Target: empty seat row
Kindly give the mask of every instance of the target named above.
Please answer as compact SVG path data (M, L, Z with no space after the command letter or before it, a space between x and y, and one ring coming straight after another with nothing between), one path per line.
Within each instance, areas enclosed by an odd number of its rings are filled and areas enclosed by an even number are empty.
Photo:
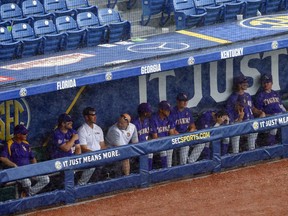
M37 0L24 0L21 6L15 3L7 3L0 5L0 17L2 21L9 21L18 22L29 17L35 19L40 19L49 17L54 16L61 16L65 15L74 16L78 13L88 11L95 13L97 15L99 9L95 6L90 6L86 0L48 0L44 0L43 4Z
M237 14L242 14L244 18L256 16L259 14L270 14L282 10L286 10L288 6L288 0L142 0L142 8L141 25L147 25L152 15L161 14L160 25L164 25L170 17L173 11L177 30L199 26L212 24L229 20L236 20Z
M70 16L59 16L54 20L45 18L37 20L31 25L28 23L16 23L10 26L8 23L3 23L0 27L0 47L2 48L0 52L0 60L7 59L18 58L51 52L55 52L63 50L71 50L87 46L95 46L101 43L112 42L129 39L131 35L131 26L129 21L122 21L118 12L112 9L105 8L99 10L99 18L93 13L88 11L77 14L76 20Z

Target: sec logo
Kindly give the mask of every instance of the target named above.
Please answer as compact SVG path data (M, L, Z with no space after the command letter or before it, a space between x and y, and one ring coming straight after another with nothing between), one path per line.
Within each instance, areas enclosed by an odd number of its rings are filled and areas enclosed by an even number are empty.
M254 130L258 130L259 128L259 123L257 122L253 122L253 125L252 126Z
M240 22L240 25L243 27L255 29L271 30L275 31L288 30L288 15L284 14L278 14L276 15L270 15L254 17L246 19Z
M62 168L62 163L60 161L56 161L55 163L55 167L57 170L61 170Z

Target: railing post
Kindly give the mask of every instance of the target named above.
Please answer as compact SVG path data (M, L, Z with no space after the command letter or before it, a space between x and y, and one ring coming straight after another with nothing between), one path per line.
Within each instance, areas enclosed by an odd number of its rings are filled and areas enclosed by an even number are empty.
M288 126L279 128L281 131L281 142L283 145L283 156L284 158L288 158L288 135L287 137L288 133Z
M212 155L212 159L214 163L214 167L213 172L220 172L221 170L221 140L216 140L212 142L212 149L213 153Z
M140 165L139 167L140 171L141 185L142 189L144 187L148 187L150 184L150 178L148 162L148 155L144 155L139 157L140 159L139 158Z
M75 185L74 180L74 170L66 170L65 172L64 170L65 177L65 181L64 179L65 183L64 182L65 186L65 200L66 204L73 203L75 203L75 198L74 189Z

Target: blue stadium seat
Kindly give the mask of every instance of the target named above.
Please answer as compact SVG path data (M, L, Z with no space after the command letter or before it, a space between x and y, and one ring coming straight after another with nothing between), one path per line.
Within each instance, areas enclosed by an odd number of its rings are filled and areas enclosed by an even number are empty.
M105 25L101 26L98 18L94 13L88 12L82 12L77 15L77 23L79 28L81 29L85 29L86 31L86 33L85 42L87 46L93 46L106 42L106 36L107 26Z
M31 21L31 19L29 18L24 18L22 12L21 8L16 4L14 3L5 3L7 4L2 4L0 7L0 13L2 21L9 21L15 23L26 22L30 23Z
M79 29L75 20L70 16L62 16L56 18L56 26L58 33L60 33L64 32L67 36L64 46L66 50L69 50L76 49L83 46L85 36L86 32L85 29Z
M43 38L41 37L36 38L33 28L28 24L26 23L17 23L12 26L12 35L13 39L17 41L21 41L22 44L21 57L31 56L39 54L41 54L43 50L42 47L42 42Z
M114 8L117 4L118 0L108 0L107 7L108 8Z
M55 25L52 20L48 19L44 19L42 20L38 20L34 22L34 31L36 36L39 37L43 36L43 53L56 52L64 49L64 45L63 45L65 41L66 35L65 33L58 33Z
M262 11L266 14L270 14L281 11L285 6L286 8L286 2L283 0L264 0L264 11Z
M224 21L231 20L236 20L237 18L237 14L245 14L245 3L244 1L230 0L215 0L215 4L218 5L224 4L224 12L223 17Z
M68 9L73 9L77 11L78 13L83 12L89 11L95 13L97 16L98 12L98 8L94 5L89 5L88 1L86 0L66 0L66 4Z
M194 4L194 0L173 0L174 11L176 27L176 30L180 30L189 28L203 25L204 23L205 17L207 13L204 9L197 9Z
M11 32L5 26L1 26L0 29L0 60L9 60L18 57L21 46L21 42L19 41L14 41L12 37Z
M131 25L129 21L121 19L119 12L113 9L107 8L103 8L98 10L100 24L103 25L107 25L108 27L108 40L109 42L113 42L122 41L130 39L131 35Z
M46 13L50 13L54 14L55 17L64 16L72 16L74 19L76 16L76 11L72 9L68 9L65 0L42 0L44 1L43 5Z
M44 9L44 7L40 1L36 0L26 0L22 2L22 8L23 16L26 17L32 17L34 21L37 20L42 19L49 18L53 19L53 15L50 13L46 13Z
M258 11L262 13L263 11L262 12L263 5L263 1L261 0L246 0L245 3L245 7L246 9L244 11L244 18L254 17L257 16Z
M197 9L202 9L204 8L207 13L205 17L204 25L214 24L223 21L223 15L224 5L216 5L214 0L194 0L194 3Z
M170 1L164 0L142 0L142 7L141 24L146 26L149 22L151 18L152 15L160 14L161 12L161 16L160 25L162 26L170 19L171 13L173 9L173 5ZM165 16L166 13L166 18Z

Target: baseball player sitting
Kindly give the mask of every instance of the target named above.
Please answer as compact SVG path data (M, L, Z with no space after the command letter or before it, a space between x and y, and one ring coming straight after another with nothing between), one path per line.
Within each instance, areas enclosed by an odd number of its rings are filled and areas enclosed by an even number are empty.
M279 114L286 112L286 110L278 93L272 89L273 82L271 74L263 74L261 77L261 86L262 86L261 90L257 93L255 103L255 107L260 110L262 111L268 116ZM272 145L276 143L277 128L269 131L267 135L267 145Z
M1 152L0 161L4 163L8 167L13 168L26 165L31 164L37 163L36 159L27 140L28 131L24 125L17 125L14 129L14 137L7 141L7 145L4 146L4 150ZM32 187L31 179L27 178L19 180L17 180L22 186L24 190L21 194L21 197L31 196L36 194L40 192L50 181L49 176L45 175L41 176L36 176L32 179L37 181Z

